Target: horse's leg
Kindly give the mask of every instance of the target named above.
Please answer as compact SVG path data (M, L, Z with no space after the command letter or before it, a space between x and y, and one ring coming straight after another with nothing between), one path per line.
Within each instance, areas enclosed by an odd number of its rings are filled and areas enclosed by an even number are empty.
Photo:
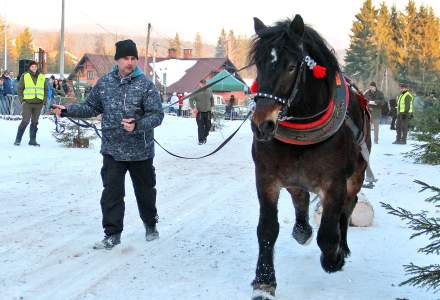
M307 191L297 188L287 188L288 192L290 193L295 210L296 221L292 233L292 235L298 243L302 245L307 244L311 241L313 230L309 223L309 211L310 195Z
M365 165L363 164L360 166L358 166L355 172L347 181L347 194L342 211L340 222L341 232L341 250L344 255L344 257L348 257L350 254L350 250L348 246L347 239L347 233L351 215L356 205L358 199L357 195L361 188L363 183L365 170Z
M323 209L320 226L318 231L317 242L322 252L321 257L321 265L326 272L335 272L341 270L344 264L344 256L341 250L340 244L341 242L341 233L340 222L343 205L345 201L347 193L346 180L338 180L327 185L325 190L321 190L320 194L322 198L321 201Z
M275 269L274 271L273 257L274 247L279 231L279 226L277 214L277 206L280 188L279 186L272 182L268 181L261 176L257 176L257 192L260 204L260 214L257 232L259 247L259 253L256 271L256 276L252 284L254 291L254 300L270 299L274 297L276 286Z

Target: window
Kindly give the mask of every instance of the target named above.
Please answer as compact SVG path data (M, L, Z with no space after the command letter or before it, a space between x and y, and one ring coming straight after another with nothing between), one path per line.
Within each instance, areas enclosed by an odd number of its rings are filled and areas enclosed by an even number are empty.
M93 80L94 78L94 72L92 71L87 71L87 80Z

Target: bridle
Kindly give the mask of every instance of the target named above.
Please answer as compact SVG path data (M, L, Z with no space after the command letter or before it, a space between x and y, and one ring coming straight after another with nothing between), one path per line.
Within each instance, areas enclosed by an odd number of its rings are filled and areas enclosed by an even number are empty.
M268 99L272 100L276 103L280 104L282 108L278 116L278 121L301 120L307 120L315 118L321 115L327 111L328 107L321 111L313 115L301 117L294 117L288 115L291 108L298 104L301 100L298 96L299 86L303 77L305 81L305 76L306 68L312 69L317 64L309 55L303 54L303 58L296 64L300 66L299 67L296 73L294 83L290 94L287 99L280 97L274 95L270 93L257 92L254 97L254 102L257 103L258 99Z

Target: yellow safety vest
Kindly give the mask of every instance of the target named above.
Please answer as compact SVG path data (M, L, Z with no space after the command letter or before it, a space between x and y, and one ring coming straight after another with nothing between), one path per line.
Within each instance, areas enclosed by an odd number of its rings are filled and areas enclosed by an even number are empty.
M410 106L409 113L413 113L413 108L414 96L408 91L404 92L406 93L400 95L398 99L397 107L398 113L402 113L405 112L405 103L404 98L405 100L406 96L410 96L411 101L410 102Z
M44 75L40 74L38 75L37 79L37 83L35 84L30 74L28 73L27 72L24 76L24 84L23 99L25 100L29 100L38 99L42 101L44 100L44 91L45 79Z

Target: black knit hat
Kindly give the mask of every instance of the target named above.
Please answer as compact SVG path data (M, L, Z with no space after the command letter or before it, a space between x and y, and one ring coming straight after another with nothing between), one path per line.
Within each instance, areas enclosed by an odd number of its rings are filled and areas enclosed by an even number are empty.
M370 82L369 86L371 86L376 87L376 83L373 81L371 82Z
M135 56L138 60L138 53L137 51L136 44L130 39L126 40L119 41L115 44L116 48L116 52L114 57L115 61L122 57L131 56Z
M31 60L28 64L28 68L33 65L37 65L38 67L38 63L37 62L32 60L32 62Z

